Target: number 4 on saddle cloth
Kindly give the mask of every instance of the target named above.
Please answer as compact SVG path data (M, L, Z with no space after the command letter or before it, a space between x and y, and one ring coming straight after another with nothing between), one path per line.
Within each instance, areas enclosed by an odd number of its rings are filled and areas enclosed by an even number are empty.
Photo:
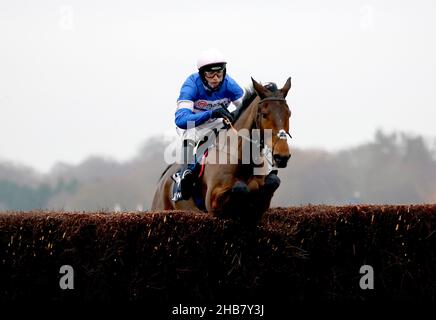
M172 175L172 200L176 202L182 200L188 200L193 194L193 190L195 185L195 181L202 176L205 164L205 160L208 154L208 150L214 146L215 137L218 135L218 131L215 127L211 133L207 135L197 143L194 150L190 150L186 148L185 152L193 153L193 164L182 164L177 172ZM197 199L194 195L194 200L198 207L203 207L203 199ZM182 177L186 168L189 168L192 173L189 177Z

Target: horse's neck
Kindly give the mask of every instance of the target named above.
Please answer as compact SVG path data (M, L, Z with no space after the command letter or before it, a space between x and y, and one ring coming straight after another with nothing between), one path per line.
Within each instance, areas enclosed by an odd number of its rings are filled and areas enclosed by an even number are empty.
M253 101L241 115L237 121L235 122L234 126L237 131L244 129L250 131L249 135L251 138L251 130L257 127L256 121L258 114L258 107L259 97L256 97ZM248 152L252 154L253 151L249 152L251 151L253 146L251 146L251 140L239 139L238 144L238 158L240 162L243 158L242 151ZM248 167L244 166L246 168Z
M235 122L234 126L236 130L247 129L249 130L252 129L256 119L257 113L257 106L259 99L257 96L255 99L247 108L241 115L237 121Z
M258 106L259 98L257 97L242 113L233 125L237 132L230 130L226 131L226 135L234 137L228 140L227 136L222 136L223 140L221 140L219 135L217 142L215 151L224 159L226 159L230 165L225 169L228 173L230 172L235 176L239 172L246 172L242 175L246 176L247 174L252 175L251 170L255 164L253 163L243 163L247 158L247 154L243 155L243 153L248 152L250 158L252 154L252 149L251 130L256 128L256 121L258 110ZM232 142L236 137L237 145L236 154ZM237 162L230 162L229 159L235 160L234 156L237 156ZM250 139L243 139L236 136L241 136L241 135ZM256 164L256 167L262 166L264 164ZM231 144L227 148L229 140ZM210 158L216 158L216 154ZM249 131L248 135L247 137L247 130Z

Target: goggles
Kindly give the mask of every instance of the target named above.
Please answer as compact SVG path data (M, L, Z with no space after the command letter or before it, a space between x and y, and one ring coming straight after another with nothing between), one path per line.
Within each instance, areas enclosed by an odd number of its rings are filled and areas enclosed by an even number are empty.
M215 76L219 76L217 77L220 78L223 76L224 72L224 70L219 70L221 71L205 71L204 74L205 78L209 79L213 79Z

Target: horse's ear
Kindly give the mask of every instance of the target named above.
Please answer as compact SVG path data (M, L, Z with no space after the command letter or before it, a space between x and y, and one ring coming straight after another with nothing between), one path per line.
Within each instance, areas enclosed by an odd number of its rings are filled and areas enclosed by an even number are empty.
M261 84L256 81L251 77L251 78L253 85L254 88L256 92L259 96L262 99L266 97L268 90L261 85Z
M284 98L285 97L286 97L291 87L291 77L289 77L286 82L283 88L279 90L283 93Z

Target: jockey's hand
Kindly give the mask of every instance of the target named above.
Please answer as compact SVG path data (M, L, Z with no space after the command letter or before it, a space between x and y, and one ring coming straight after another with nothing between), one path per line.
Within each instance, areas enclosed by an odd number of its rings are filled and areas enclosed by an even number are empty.
M231 122L235 121L233 116L226 108L222 107L221 107L217 109L213 109L211 117L214 118L226 118Z

